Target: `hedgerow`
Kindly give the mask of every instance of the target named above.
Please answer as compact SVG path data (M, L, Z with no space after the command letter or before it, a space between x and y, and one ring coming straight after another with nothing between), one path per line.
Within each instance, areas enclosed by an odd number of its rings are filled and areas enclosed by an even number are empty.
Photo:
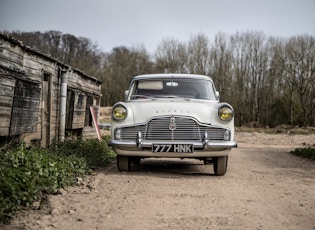
M91 173L93 168L107 164L111 158L115 156L106 141L100 142L96 139L94 140L67 140L61 143L55 143L50 149L44 149L32 146L28 148L23 144L0 151L0 223L8 223L16 211L23 207L30 207L35 201L39 201L48 194L54 193L59 189L71 185L75 185L75 178Z

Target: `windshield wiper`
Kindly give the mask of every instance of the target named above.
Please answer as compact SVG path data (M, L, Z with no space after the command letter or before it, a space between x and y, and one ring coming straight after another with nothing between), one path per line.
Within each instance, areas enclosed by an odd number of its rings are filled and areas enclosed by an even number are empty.
M182 99L190 101L192 99L188 98L182 97L181 96L171 95L158 95L158 97L163 98L171 98Z
M130 97L134 99L153 99L151 100L157 99L155 97L147 95L140 95L136 94L138 95L131 95Z

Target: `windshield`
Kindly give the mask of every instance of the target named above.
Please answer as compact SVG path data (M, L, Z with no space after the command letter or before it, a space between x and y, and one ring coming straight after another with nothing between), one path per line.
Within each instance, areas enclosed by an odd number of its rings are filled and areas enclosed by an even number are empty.
M147 99L158 98L175 98L196 99L213 100L217 100L215 93L214 88L211 81L200 79L153 79L155 80L149 79L151 80L143 80L135 81L132 86L129 96L129 100Z

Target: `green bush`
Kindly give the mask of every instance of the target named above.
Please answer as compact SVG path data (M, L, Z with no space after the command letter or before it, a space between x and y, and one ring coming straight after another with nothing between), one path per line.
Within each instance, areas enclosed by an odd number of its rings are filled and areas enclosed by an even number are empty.
M27 147L23 144L9 149L5 151L0 151L0 222L7 223L12 217L15 211L23 207L29 207L34 201L41 200L46 194L50 194L63 187L74 184L76 177L85 175L90 173L92 167L102 166L108 163L111 158L115 156L107 144L108 139L100 142L96 139L87 141L77 140L67 140L61 143L55 143L50 149L43 149L36 147Z
M52 146L51 150L55 153L62 156L73 156L82 157L86 160L89 167L93 168L106 165L115 155L114 153L108 145L109 138L105 136L101 142L97 139L92 139L84 141L79 139L79 140L72 139Z
M315 145L312 146L314 147L310 146L309 146L305 148L298 148L293 151L291 151L291 153L297 156L300 156L311 159L311 160L315 160Z

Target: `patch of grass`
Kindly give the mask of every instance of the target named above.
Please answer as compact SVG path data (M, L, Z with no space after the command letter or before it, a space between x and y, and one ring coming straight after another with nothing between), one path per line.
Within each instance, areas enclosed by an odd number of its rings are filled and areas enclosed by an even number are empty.
M293 151L291 151L291 153L297 156L299 156L307 158L313 160L315 160L315 145L311 146L310 146L303 148L298 148Z
M0 223L8 223L16 211L23 207L30 207L34 201L39 201L49 194L55 193L59 189L70 185L74 185L77 177L81 177L92 172L93 168L106 165L115 155L108 145L109 137L103 137L104 142L100 142L96 139L83 141L84 140L67 140L61 143L55 143L50 149L44 149L34 146L26 147L23 143L5 150L3 148L0 152Z

